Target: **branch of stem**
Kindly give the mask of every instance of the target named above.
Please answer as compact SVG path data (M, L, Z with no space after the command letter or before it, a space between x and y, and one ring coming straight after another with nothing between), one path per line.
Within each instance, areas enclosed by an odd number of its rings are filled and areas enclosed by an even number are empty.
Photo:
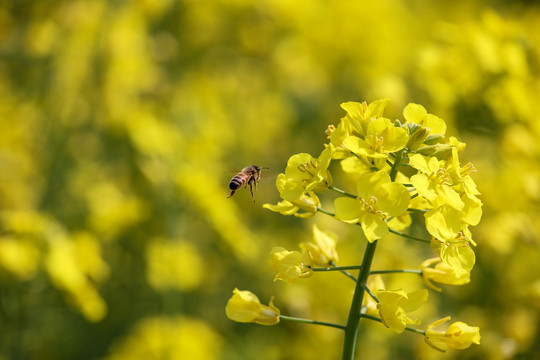
M397 231L391 228L389 228L389 231L394 234L410 239L417 241L428 243L432 242L429 240L420 238L410 235Z
M381 319L374 316L369 315L365 314L361 314L361 317L371 320L379 322L383 323ZM420 334L425 335L425 330L423 330L415 329L407 326L406 325L405 330L416 333Z
M343 325L337 324L332 323L324 322L308 319L293 317L283 315L279 315L280 320L286 320L295 322L312 324L316 325L320 325L337 328L344 330L347 328Z

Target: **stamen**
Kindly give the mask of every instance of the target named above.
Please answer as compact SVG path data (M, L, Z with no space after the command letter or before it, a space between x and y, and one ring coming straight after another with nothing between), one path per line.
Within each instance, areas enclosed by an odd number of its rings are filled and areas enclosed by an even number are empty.
M450 176L447 170L443 168L439 168L436 173L435 175L438 179L439 184L443 185L444 184L448 185L452 185L452 183L450 177Z
M329 125L327 129L326 128L325 132L327 135L327 139L330 139L331 135L336 129L334 125L332 124L330 125Z
M477 172L477 171L473 164L471 163L467 163L465 166L460 168L460 175L463 177Z
M383 137L379 137L377 133L373 134L370 134L367 138L367 140L372 150L378 152L383 152L383 145L384 139Z

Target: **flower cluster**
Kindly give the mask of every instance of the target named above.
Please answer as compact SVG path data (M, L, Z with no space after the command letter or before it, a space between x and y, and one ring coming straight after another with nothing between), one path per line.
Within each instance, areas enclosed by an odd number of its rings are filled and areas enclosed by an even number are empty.
M264 208L286 215L310 217L320 212L346 223L360 226L366 239L366 250L361 265L341 267L337 265L336 236L313 226L314 241L300 244L302 252L278 248L272 250L270 264L277 274L275 279L291 283L311 276L318 271L340 271L357 282L347 325L312 322L342 328L346 331L343 358L353 356L358 321L363 318L379 321L398 333L408 330L423 334L429 345L440 350L447 348L462 349L480 341L479 329L460 322L452 323L446 332L432 330L450 317L435 322L422 331L408 325L420 325L420 319L412 318L408 313L419 309L429 296L426 288L407 292L402 289L386 289L382 278L370 279L373 273L416 273L431 290L442 291L434 284L461 285L470 282L470 272L475 262L474 243L469 227L479 224L482 213L482 204L478 197L479 193L471 176L476 170L472 164L461 165L459 155L466 146L453 137L446 138L446 123L440 118L427 112L423 105L409 104L403 109L403 119L392 121L382 115L389 99L382 99L371 103L348 102L341 105L346 113L337 126L331 124L327 130L328 140L318 158L304 153L294 155L289 159L285 172L278 176L276 183L282 201L274 205L265 203ZM386 241L390 233L409 239L430 244L437 256L424 261L417 270L386 270L374 271L370 269L377 244L380 240ZM343 172L354 175L356 192L352 193L336 188L328 167L332 161L339 161ZM240 291L236 290L227 307L228 317L236 321L246 322L245 312L229 310L236 304L249 312L255 314L264 307L249 300L243 305L237 301ZM423 214L427 233L432 239L413 236L405 232L411 223L411 213ZM318 195L329 191L338 195L333 199L334 211L322 208ZM275 319L284 318L270 303ZM358 279L346 270L360 269ZM254 314L251 321L268 324ZM310 322L304 318L297 321Z

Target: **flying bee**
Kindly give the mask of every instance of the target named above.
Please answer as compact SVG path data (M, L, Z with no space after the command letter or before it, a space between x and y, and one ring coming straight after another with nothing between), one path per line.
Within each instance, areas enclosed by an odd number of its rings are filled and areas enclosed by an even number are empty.
M257 189L257 183L259 182L262 169L269 169L267 168L261 168L256 165L252 165L242 169L239 173L232 178L229 183L229 189L232 190L230 195L228 198L232 197L236 191L242 187L250 186L250 191L254 202L255 200L253 192L253 188Z

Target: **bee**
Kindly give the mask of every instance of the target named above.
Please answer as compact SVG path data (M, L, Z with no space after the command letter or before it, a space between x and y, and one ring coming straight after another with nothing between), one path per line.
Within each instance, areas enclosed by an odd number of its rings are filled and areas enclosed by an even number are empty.
M253 188L257 189L257 183L259 182L262 169L269 169L267 168L262 168L256 165L252 165L244 168L236 175L230 180L229 185L229 189L232 190L230 195L228 198L232 197L236 191L242 187L250 186L251 195L255 203L255 200L253 192Z

